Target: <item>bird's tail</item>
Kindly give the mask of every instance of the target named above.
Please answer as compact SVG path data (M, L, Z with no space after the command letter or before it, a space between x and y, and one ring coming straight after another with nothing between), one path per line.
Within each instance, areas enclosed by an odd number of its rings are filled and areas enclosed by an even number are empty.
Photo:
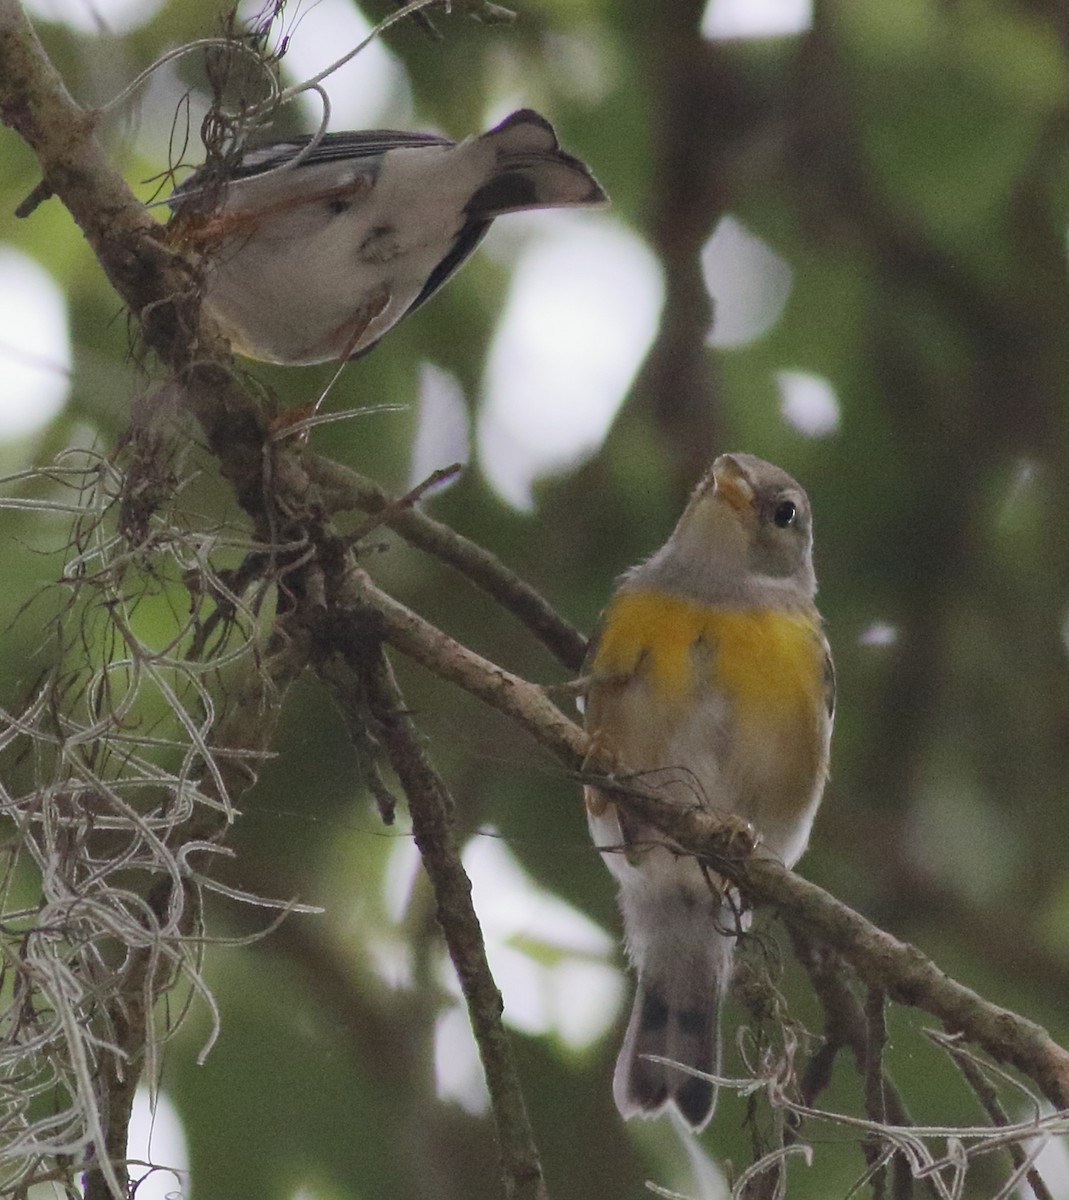
M532 110L524 109L512 114L477 140L480 147L492 148L496 158L496 167L487 182L474 193L465 210L473 219L490 219L507 212L550 207L600 206L608 203L608 198L585 163L561 149L555 131L548 121Z
M734 939L717 930L707 911L701 938L685 946L671 938L668 945L648 945L646 954L635 954L636 946L632 943L632 955L639 977L633 1009L615 1069L613 1091L618 1109L625 1118L637 1115L653 1116L672 1103L692 1129L701 1130L714 1115L718 1089L712 1082L666 1063L650 1061L646 1056L654 1055L707 1074L719 1074L721 1057L719 1010L730 976Z

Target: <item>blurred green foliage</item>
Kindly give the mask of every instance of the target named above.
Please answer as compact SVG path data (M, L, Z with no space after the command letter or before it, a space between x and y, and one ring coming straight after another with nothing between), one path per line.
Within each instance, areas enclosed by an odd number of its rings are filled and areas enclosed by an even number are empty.
M612 194L615 217L644 236L666 265L666 305L659 339L597 456L539 487L533 513L512 512L472 471L428 505L433 513L496 552L582 628L591 629L615 575L663 541L702 465L723 449L745 449L781 463L808 487L815 507L821 599L838 665L840 704L830 789L802 870L995 1001L1047 1024L1056 1040L1069 1040L1069 823L1065 819L1069 766L1069 312L1065 273L1069 130L1069 14L1057 0L817 0L808 34L751 41L702 41L699 0L628 6L597 0L524 0L511 27L436 16L441 42L406 24L386 37L407 72L415 110L381 120L463 134L484 128L490 106L529 104L544 112ZM163 1081L187 1125L195 1200L289 1200L301 1186L322 1197L489 1197L499 1195L489 1121L434 1099L434 1017L447 1002L436 966L439 942L425 881L418 879L401 930L410 947L413 989L388 989L372 969L368 946L391 924L379 895L393 838L379 827L344 728L321 689L306 681L290 699L276 750L234 831L228 883L324 904L324 917L295 917L254 947L210 949L208 974L222 1010L222 1038L203 1068L194 1064L207 1015L199 1009L167 1052ZM401 663L407 699L455 796L462 836L492 825L533 879L615 931L611 881L588 845L576 786L496 715ZM9 216L37 181L32 155L4 132L0 236L37 259L67 294L75 358L68 406L44 434L2 452L6 466L45 461L66 443L115 447L145 380L130 360L127 322L75 226L54 200L20 223ZM346 373L331 403L409 407L322 428L313 445L398 490L406 487L419 362L430 359L456 375L473 407L508 272L484 252L435 300ZM688 1189L684 1154L666 1127L621 1127L608 1088L619 1029L582 1054L552 1038L515 1037L552 1197L641 1196L644 1178ZM722 214L733 213L791 266L793 283L781 320L751 345L714 351L704 341L711 318L697 256ZM511 618L394 537L370 566L403 600L482 653L539 682L566 676ZM44 22L39 31L75 97L100 103L166 48L217 28L213 0L168 0L153 19L125 37L79 35ZM58 571L65 528L54 517L4 512L0 680L9 707L32 677L42 623L19 611ZM955 1071L919 1037L916 1014L893 1014L891 1065L918 1120L979 1118ZM783 419L776 372L806 370L829 381L841 407L837 431L809 438ZM165 167L168 147L142 135L168 129L172 91L160 90L141 121L113 119L103 131L133 181ZM843 1196L863 1169L856 1147L819 1145L814 1167L791 1167L791 1197ZM745 1101L727 1095L704 1143L719 1160L749 1161ZM251 373L293 405L314 396L331 371L255 368ZM258 925L241 906L218 904L210 929L244 935ZM788 967L782 986L799 1013L818 1021L800 971ZM860 1084L844 1060L827 1103L857 1107ZM888 645L865 636L878 623L894 632ZM991 1192L978 1175L969 1196ZM596 88L582 65L598 63Z

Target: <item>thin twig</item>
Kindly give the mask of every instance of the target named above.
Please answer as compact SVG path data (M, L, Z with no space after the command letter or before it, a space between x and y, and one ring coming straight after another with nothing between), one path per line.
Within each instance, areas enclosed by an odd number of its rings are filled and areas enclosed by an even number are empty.
M938 1043L948 1054L976 1095L982 1107L994 1126L1004 1128L1010 1124L1009 1117L999 1099L997 1090L984 1074L973 1057L947 1038L940 1038ZM1036 1200L1054 1200L1036 1167L1028 1167L1026 1178ZM1007 1149L1014 1167L1019 1170L1024 1166L1027 1160L1024 1150L1018 1142L1008 1144Z
M413 510L428 492L456 478L463 469L463 464L458 462L436 470L402 496L396 498L384 508L368 517L359 527L348 535L348 539L354 546L376 529L396 518L401 512Z
M871 1119L881 1124L886 1123L887 1115L884 1088L883 1054L887 1039L886 1018L886 996L882 989L870 986L865 1005L866 1035L864 1060L865 1108ZM886 1188L886 1164L880 1163L876 1168L871 1179L873 1200L883 1200ZM881 1148L871 1143L866 1152L875 1159L879 1157Z
M383 514L382 521L413 545L453 568L519 619L569 671L580 671L586 652L586 640L580 632L560 617L544 597L487 550L416 508L405 506L397 508L397 502L377 484L344 466L309 454L303 461L309 477L318 485L327 510L333 513L353 508L376 515Z

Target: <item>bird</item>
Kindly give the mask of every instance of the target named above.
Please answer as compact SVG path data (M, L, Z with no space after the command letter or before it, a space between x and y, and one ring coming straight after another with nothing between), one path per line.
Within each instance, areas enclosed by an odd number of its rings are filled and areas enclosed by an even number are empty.
M456 142L437 134L389 130L325 133L319 138L299 137L251 148L221 175L205 165L186 180L167 199L173 214L167 228L170 243L203 259L202 300L242 356L273 363L299 365L357 358L371 350L385 333L434 294L474 251L497 216L527 209L606 206L608 198L586 164L562 149L552 125L535 111L521 108L483 135Z
M785 471L748 453L719 455L697 486L666 544L620 578L595 634L584 672L584 718L591 745L615 763L614 774L642 784L672 804L700 808L752 834L764 851L791 868L805 850L828 775L834 704L834 667L815 599L811 507L804 489ZM728 884L596 786L587 786L584 799L592 839L616 880L627 953L637 979L634 1003L613 1076L613 1098L622 1117L655 1116L672 1106L695 1132L705 1128L716 1110L717 1086L705 1076L720 1074L720 1009L731 975L734 944L749 922ZM693 1070L650 1061L653 1054Z

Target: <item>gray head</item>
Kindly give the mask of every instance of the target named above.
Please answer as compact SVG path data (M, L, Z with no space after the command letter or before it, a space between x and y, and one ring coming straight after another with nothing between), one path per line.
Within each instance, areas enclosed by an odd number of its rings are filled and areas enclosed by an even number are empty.
M701 601L714 601L750 607L767 605L802 607L811 603L817 591L812 561L812 525L810 503L804 490L786 471L748 453L722 454L699 483L669 540L652 558L628 574L625 587L656 586Z

